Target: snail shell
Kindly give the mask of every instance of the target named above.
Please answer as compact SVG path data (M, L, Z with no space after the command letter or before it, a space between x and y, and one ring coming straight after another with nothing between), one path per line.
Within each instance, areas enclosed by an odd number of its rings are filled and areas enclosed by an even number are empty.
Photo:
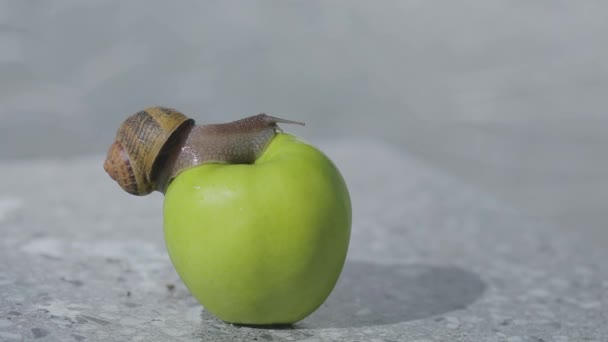
M104 164L104 169L124 190L131 194L138 195L146 195L159 188L155 176L157 162L169 139L180 129L186 129L194 125L194 121L176 110L164 107L152 107L141 111L127 118L117 132L115 141L111 146L108 152L108 156Z

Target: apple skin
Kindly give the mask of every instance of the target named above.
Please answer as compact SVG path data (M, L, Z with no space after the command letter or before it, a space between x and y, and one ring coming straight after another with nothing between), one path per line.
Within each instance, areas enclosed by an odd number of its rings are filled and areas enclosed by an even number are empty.
M169 255L180 277L196 299L209 311L222 320L229 323L257 325L294 323L306 317L322 304L335 286L346 258L351 228L351 203L346 185L339 171L329 158L314 147L289 134L279 133L272 140L264 152L254 164L205 164L182 172L171 182L165 195L164 210L164 232Z

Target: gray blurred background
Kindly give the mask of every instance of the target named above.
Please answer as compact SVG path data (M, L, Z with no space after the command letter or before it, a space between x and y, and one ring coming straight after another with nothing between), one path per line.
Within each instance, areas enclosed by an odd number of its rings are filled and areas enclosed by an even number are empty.
M472 0L450 1L130 1L74 1L0 0L0 160L43 158L71 158L87 154L104 154L124 117L148 106L160 104L177 108L201 122L225 122L261 112L306 121L307 128L289 127L290 131L313 141L344 138L379 139L395 144L401 150L505 201L525 213L562 229L569 229L607 246L608 240L604 217L608 207L607 137L608 57L608 1L496 1Z

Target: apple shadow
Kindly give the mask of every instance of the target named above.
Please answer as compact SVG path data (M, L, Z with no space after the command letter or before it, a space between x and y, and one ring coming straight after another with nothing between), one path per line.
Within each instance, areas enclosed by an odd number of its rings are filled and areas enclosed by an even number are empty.
M309 317L295 324L292 328L316 329L358 327L392 324L407 321L421 319L465 308L481 296L487 287L478 275L469 271L454 266L434 266L418 264L392 265L385 265L361 261L347 261L337 285L330 296L322 306Z

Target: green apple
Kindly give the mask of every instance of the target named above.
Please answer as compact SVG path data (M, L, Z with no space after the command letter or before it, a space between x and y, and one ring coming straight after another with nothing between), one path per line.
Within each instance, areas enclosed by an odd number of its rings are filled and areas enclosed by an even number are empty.
M178 273L190 291L206 309L223 321L239 324L290 324L305 318L323 303L334 287L342 269L349 245L351 222L351 203L346 185L339 171L327 156L314 147L289 134L278 133L272 140L262 155L252 164L207 164L189 169L179 174L167 188L164 205L164 229L168 253Z

